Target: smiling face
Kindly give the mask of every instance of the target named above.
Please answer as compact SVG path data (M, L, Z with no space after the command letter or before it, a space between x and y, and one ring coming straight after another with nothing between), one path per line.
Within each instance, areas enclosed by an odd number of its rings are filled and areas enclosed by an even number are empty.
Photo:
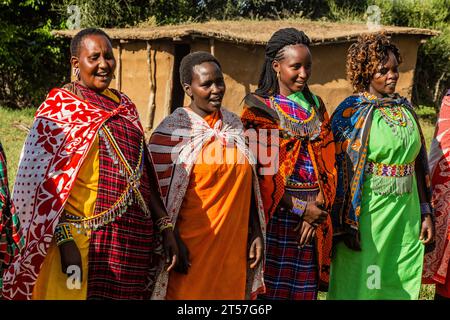
M81 43L78 57L72 55L71 62L73 67L80 69L80 83L85 86L97 92L101 92L108 88L113 77L116 65L110 41L105 37L101 35L89 35L84 37Z
M288 96L293 93L302 91L304 88L311 74L312 68L312 57L308 47L300 44L287 46L284 50L283 57L281 61L274 60L272 66L276 73L279 73L279 77L278 82L281 95Z
M222 72L218 65L213 62L205 62L198 65L195 65L192 70L192 79L191 84L184 84L185 91L191 98L190 108L199 115L203 117L220 109L226 88Z
M377 72L373 76L370 83L369 90L370 93L380 98L384 96L389 95L395 93L396 86L399 76L398 68L399 64L396 57L392 51L388 51L388 58L386 62L379 65Z

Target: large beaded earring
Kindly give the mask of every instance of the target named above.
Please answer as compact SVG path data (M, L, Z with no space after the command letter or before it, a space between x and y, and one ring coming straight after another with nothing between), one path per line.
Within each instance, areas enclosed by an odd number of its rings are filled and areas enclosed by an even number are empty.
M75 79L79 81L80 79L80 69L75 67L73 69L73 74L75 78Z

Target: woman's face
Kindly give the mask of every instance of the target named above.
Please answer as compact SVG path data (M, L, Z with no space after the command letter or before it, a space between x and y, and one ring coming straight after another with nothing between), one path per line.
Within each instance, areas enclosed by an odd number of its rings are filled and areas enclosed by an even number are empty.
M71 60L73 68L79 68L80 72L80 83L85 86L97 92L101 92L108 88L113 77L116 66L116 62L113 53L110 41L105 37L101 35L89 35L82 39L78 57L72 57Z
M399 65L397 59L392 51L388 51L388 58L386 62L379 65L377 71L373 76L370 83L369 90L370 93L380 98L384 96L393 94L395 92L396 86L399 76L398 67Z
M202 117L212 113L220 109L222 101L226 88L222 72L218 65L213 62L204 62L204 63L194 66L192 72L192 79L191 84L184 84L185 91L191 98L191 103L190 108Z
M281 95L288 96L293 93L302 91L304 88L311 74L312 68L312 57L308 47L300 44L286 46L284 53L284 58L280 61L274 61L272 66L276 73L279 73L278 83L279 85Z

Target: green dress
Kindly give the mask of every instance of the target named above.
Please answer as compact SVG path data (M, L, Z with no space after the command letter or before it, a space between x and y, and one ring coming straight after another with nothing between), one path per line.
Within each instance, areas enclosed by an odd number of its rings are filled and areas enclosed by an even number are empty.
M391 193L387 195L378 194L373 191L373 175L365 173L362 198L360 218L361 252L348 249L343 242L338 243L335 249L331 266L330 285L327 299L417 299L420 291L424 250L424 246L419 239L421 224L420 204L415 175L410 184L410 191L402 194ZM374 110L372 125L369 138L367 158L369 161L386 164L405 164L413 162L419 153L421 142L418 127L409 111L403 108L410 121L410 128L396 125L394 130L399 130L396 135L378 110Z

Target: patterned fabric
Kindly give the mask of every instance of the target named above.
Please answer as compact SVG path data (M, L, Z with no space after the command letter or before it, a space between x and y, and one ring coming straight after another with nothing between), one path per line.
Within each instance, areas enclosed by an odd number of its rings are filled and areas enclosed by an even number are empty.
M153 255L155 247L153 224L151 217L146 217L139 205L135 201L122 216L117 218L112 222L91 233L90 240L88 280L88 299L149 299L151 295L151 290L155 280L155 267L156 259ZM128 183L125 176L120 173L119 166L109 154L106 139L100 134L99 152L100 171L99 173L98 192L95 209L95 215L111 208L127 187ZM105 122L108 128L131 167L135 168L138 164L141 153L139 142L143 136L142 129L133 125L128 119L118 116L114 116ZM117 109L119 105L110 99L82 86L77 87L88 102L107 112L112 112ZM145 153L145 164L139 189L144 199L150 199L150 179L148 171L152 166L147 153ZM113 91L119 96L119 92Z
M287 184L288 178L292 176L301 153L306 147L321 191L324 197L324 209L329 211L334 200L336 183L335 158L334 144L327 112L321 100L319 106L313 106L321 121L320 134L315 140L305 139L305 145L298 137L294 136L282 127L278 115L270 105L262 99L251 94L245 98L245 105L241 119L248 133L255 129L258 148L258 155L265 154L277 154L276 163L268 163L259 157L257 163L262 196L267 221L273 217L284 194L288 189ZM321 284L327 285L329 278L332 234L330 217L328 217L327 222L319 226L316 231L315 254L319 277ZM313 185L312 192L313 197L318 194Z
M304 141L301 146L297 161L295 164L294 170L292 174L288 179L288 184L305 183L313 183L317 182L317 178L315 173L313 164L310 156L308 150L306 141Z
M258 297L263 299L280 300L314 300L317 298L318 286L318 270L315 244L309 244L300 249L298 247L299 238L298 233L294 231L300 220L296 217L281 210L277 210L269 221L267 228L267 243L264 276L267 289L266 293ZM301 197L298 193L296 197Z
M311 140L316 139L320 134L321 124L321 117L315 107L311 107L309 103L306 100L301 92L292 94L288 98L281 95L270 96L265 99L265 103L273 109L277 113L281 127L292 135L296 136L301 140L305 139L306 137ZM312 95L313 99L317 107L320 104L316 96Z
M365 168L366 173L372 174L380 176L393 177L402 177L412 175L414 172L414 163L409 164L389 165L381 163L378 163L367 161Z
M10 198L7 171L7 166L6 157L0 142L0 291L2 287L2 278L3 272L9 265L14 257L18 255L23 245L24 240L20 232L20 225L19 220L16 214L15 208ZM1 290L0 292L0 298L1 296Z
M416 115L407 99L396 94L393 98L378 98L362 93L347 98L337 107L332 117L332 128L336 143L336 160L338 171L338 182L335 201L332 212L333 222L333 229L335 234L349 233L358 239L359 221L361 206L362 187L364 182L364 173L366 162L368 142L374 109L378 107L402 105L408 109L414 117L418 125L418 120ZM416 171L419 187L426 191L426 198L422 202L431 202L431 192L425 144L421 130L422 147L416 162Z
M295 120L304 122L309 120L315 114L310 111L303 108L299 108L299 104L281 95L277 95L272 97L272 98L283 112L284 113ZM266 104L274 108L275 108L273 104L269 103L270 99L266 99ZM313 110L315 109L310 109Z
M420 203L416 176L411 176L411 191L400 194L378 194L373 182L380 176L365 174L361 200L361 209L359 219L359 242L361 250L352 250L342 241L335 240L335 245L331 273L330 285L327 298L340 300L345 299L418 299L420 288L424 251L425 245L419 240L421 225ZM402 106L403 111L408 117L413 125L413 132L406 141L398 138L397 133L402 134L410 130L405 127L397 126L402 132L394 132L376 107L373 114L367 150L367 160L378 163L393 164L408 164L416 161L422 147L422 143L418 127L412 114L406 107ZM380 177L394 182L404 178Z
M450 166L450 89L447 94L443 99L435 132L434 138L432 141L430 153L429 157L433 190L433 205L435 209L436 244L435 250L425 255L424 268L424 279L426 283L447 284L447 289L442 291L450 292L450 270L449 266L450 260Z
M22 154L14 187L13 198L21 223L21 229L25 237L25 245L22 254L14 259L4 276L3 296L8 299L31 299L34 285L53 237L53 234L80 168L100 128L109 118L117 116L125 118L137 128L142 130L136 108L129 98L121 94L121 106L110 112L84 100L64 89L56 89L50 91L47 98L37 110L34 123L26 140Z
M307 148L308 142L306 141L302 141L302 145L292 174L289 177L287 182L289 185L293 185L301 183L316 183L317 179L312 161ZM301 121L309 119L314 116L314 109L308 110L298 105L297 103L287 98L277 94L273 99L277 102L277 106L288 116L296 120ZM270 99L265 99L266 104L274 109L276 108L274 104L270 103Z
M236 115L221 107L222 119L217 121L212 129L204 119L188 108L177 108L171 115L165 118L152 135L149 147L158 177L162 195L172 220L176 223L178 216L189 182L192 169L204 145L213 138L217 139L224 143L234 143L242 154L246 157L250 164L254 167L255 159L246 144L241 121ZM254 269L247 269L247 286L246 299L255 299L257 294L264 291L264 284L262 274L262 263ZM265 223L263 206L255 169L253 169L253 187L255 192L260 223L264 237L265 235ZM168 273L163 271L158 278L152 298L157 299L165 299L168 280Z

